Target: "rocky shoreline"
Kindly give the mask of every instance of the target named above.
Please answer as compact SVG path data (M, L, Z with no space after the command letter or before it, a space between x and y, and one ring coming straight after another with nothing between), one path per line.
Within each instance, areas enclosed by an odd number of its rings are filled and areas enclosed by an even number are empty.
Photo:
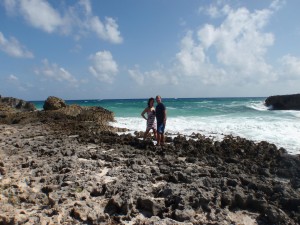
M69 108L65 106L60 109L38 112L27 112L1 113L0 119L0 224L248 224L300 224L300 157L287 154L285 150L267 142L256 143L239 137L226 136L223 141L215 141L199 134L188 140L180 135L174 138L168 138L168 143L163 147L155 147L152 140L143 141L135 135L114 133L119 130L107 125L113 118L111 112L101 109Z

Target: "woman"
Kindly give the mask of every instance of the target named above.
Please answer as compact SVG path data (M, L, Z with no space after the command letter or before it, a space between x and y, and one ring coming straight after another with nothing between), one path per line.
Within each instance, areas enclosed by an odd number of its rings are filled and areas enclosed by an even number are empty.
M153 131L154 137L156 141L157 134L156 133L155 109L154 106L154 98L149 98L148 103L148 108L147 106L141 114L141 115L146 121L147 119L147 125L146 130L144 134L144 140L145 140L150 130L152 129ZM145 113L147 113L147 118L145 117Z

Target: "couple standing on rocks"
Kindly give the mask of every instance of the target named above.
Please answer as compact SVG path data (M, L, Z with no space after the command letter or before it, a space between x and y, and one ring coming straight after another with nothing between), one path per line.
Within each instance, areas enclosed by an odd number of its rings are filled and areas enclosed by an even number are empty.
M146 139L147 135L152 128L154 136L157 141L157 146L164 145L165 140L164 133L165 128L166 124L167 115L166 112L166 108L164 104L162 103L161 96L157 95L156 100L157 104L155 108L154 107L154 98L149 98L148 102L148 106L144 109L141 115L146 121L147 119L147 125L146 130L144 134L144 139ZM145 117L145 113L147 113L147 117Z

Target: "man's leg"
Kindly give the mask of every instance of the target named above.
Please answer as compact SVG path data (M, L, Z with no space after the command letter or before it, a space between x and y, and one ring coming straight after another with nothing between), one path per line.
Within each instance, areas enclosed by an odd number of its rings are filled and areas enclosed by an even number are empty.
M157 144L159 147L161 140L161 135L158 131L157 133Z
M161 145L164 145L165 141L165 135L163 134L159 135L161 136L161 140L160 141Z

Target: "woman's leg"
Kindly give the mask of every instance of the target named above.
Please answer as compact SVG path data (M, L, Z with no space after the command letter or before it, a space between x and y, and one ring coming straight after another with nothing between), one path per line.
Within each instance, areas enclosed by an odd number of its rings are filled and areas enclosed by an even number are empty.
M150 130L150 129L147 128L144 134L143 140L144 139L145 140Z
M153 129L153 132L155 140L157 140L157 133L156 129Z

